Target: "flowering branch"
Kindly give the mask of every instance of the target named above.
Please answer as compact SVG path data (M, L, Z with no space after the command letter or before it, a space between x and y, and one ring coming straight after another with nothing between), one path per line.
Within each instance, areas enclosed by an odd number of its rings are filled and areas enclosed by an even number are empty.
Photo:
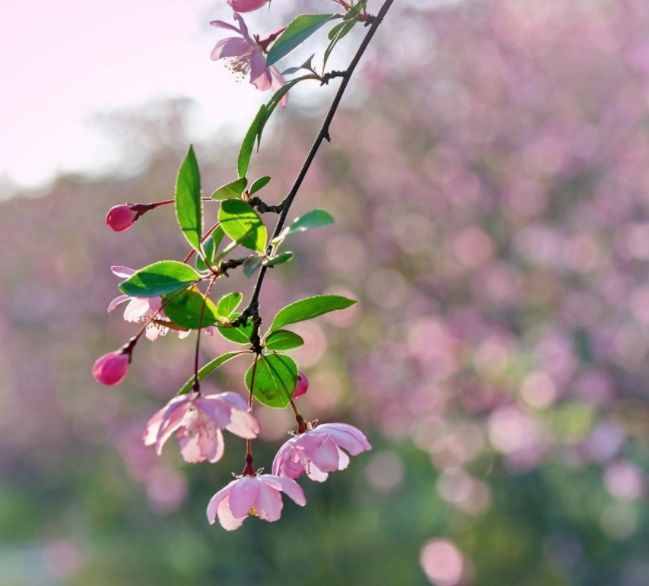
M272 99L261 106L242 142L237 163L238 177L215 190L210 197L203 195L199 165L192 146L177 172L175 198L147 204L121 204L110 209L105 222L116 233L130 229L145 212L173 204L178 225L190 249L182 261L164 259L136 270L116 265L112 272L123 280L119 286L122 294L109 303L108 312L125 303L124 319L142 323L140 331L121 348L99 358L93 367L94 377L103 384L116 385L125 379L135 346L144 334L150 341L173 330L182 338L196 330L192 375L173 398L148 421L143 441L160 451L169 438L175 435L186 462L218 462L224 453L223 428L245 439L245 457L242 475L214 495L208 506L208 519L212 524L217 517L224 529L237 529L249 515L272 521L280 519L283 492L302 507L306 501L296 479L305 474L314 481L324 481L330 472L347 468L349 458L371 448L363 432L349 424L308 421L302 415L295 401L309 390L309 380L286 352L305 344L302 338L286 326L354 305L355 301L338 295L318 295L294 301L277 312L266 331L261 332L260 296L268 269L290 261L294 253L280 250L290 235L332 224L333 218L326 210L315 209L288 224L289 211L323 142L331 141L330 127L357 66L394 0L385 0L376 16L368 15L365 0L335 2L345 11L341 14L302 15L266 37L250 33L241 14L263 7L267 0L227 0L234 10L235 25L217 20L211 24L236 34L218 42L212 53L213 60L225 59L236 75L250 74L250 81L259 90L275 89ZM272 180L268 175L249 184L248 174L255 143L259 147L264 127L277 107L286 105L289 91L300 82L314 79L324 86L334 79L342 80L320 129L289 192L279 204L269 204L257 194ZM296 420L295 435L280 448L273 462L272 474L258 474L253 463L253 442L261 430L252 410L255 401L274 408L291 408ZM313 64L313 57L300 66L283 73L308 72L287 82L274 65L320 28L333 23L319 74ZM201 381L227 362L242 355L253 358L243 379L248 391L248 400L235 393L204 394ZM326 71L326 62L337 43L359 22L369 27L346 70ZM217 281L239 267L248 278L258 273L248 304L238 312L244 294L232 290L216 301L210 296ZM209 330L247 349L223 353L200 367L202 330ZM217 221L204 231L204 202L218 203ZM271 236L261 214L278 214ZM249 250L246 255L228 256L240 246Z

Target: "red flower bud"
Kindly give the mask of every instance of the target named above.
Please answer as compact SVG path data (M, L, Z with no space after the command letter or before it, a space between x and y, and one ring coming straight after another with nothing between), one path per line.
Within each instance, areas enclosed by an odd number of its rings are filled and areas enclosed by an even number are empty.
M237 12L243 13L252 11L256 10L266 4L269 0L228 0L228 4Z
M308 379L304 373L299 373L296 384L296 386L293 392L293 398L297 398L305 394L309 387L309 383Z
M127 375L129 363L129 354L119 351L115 351L106 354L97 359L94 364L92 369L92 373L94 377L99 383L110 386L114 386L122 382Z
M106 225L114 231L119 232L127 230L134 224L138 217L138 213L128 204L124 203L111 207L106 216Z

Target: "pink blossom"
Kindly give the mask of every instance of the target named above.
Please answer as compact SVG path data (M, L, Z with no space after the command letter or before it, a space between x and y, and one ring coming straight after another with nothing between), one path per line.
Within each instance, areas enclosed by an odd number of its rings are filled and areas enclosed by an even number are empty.
M213 20L210 25L220 28L235 31L237 36L228 37L220 40L215 46L211 54L212 60L228 59L229 69L243 77L250 72L250 81L258 90L265 91L269 89L278 90L284 83L284 78L274 66L267 65L263 47L256 40L252 38L242 17L235 13L234 17L239 24L239 28L219 20ZM279 104L284 107L288 97L284 96Z
M243 13L248 12L256 10L267 4L268 0L227 0L229 5L237 12Z
M274 459L272 469L273 474L296 479L304 473L312 480L322 482L327 479L328 473L345 469L349 463L349 455L355 456L372 448L366 437L358 428L351 425L342 423L332 423L319 425L311 430L295 436L287 441L278 451Z
M119 232L127 230L132 227L138 217L137 212L133 210L129 204L124 203L111 207L107 213L105 221L107 226L114 231Z
M309 385L309 381L304 373L300 372L298 376L296 386L294 390L292 395L294 399L299 397L303 395L308 391Z
M123 381L127 374L129 363L129 358L128 354L118 351L114 351L106 354L97 359L94 364L92 369L92 373L94 377L99 383L110 386L118 385Z
M254 516L269 522L274 522L279 520L283 506L281 492L285 492L297 505L304 506L306 501L302 488L293 479L269 474L249 475L235 479L215 494L211 499L207 508L207 517L210 524L214 524L217 516L224 529L231 531L239 528L248 516Z
M162 302L160 297L138 298L122 294L111 300L107 308L107 312L111 312L120 305L128 301L123 316L125 321L134 323L138 323L152 319L154 315L158 314L163 317L162 310ZM149 340L154 341L160 336L168 334L168 328L159 325L151 321L146 328L145 335ZM131 276L136 270L125 266L112 266L111 271L115 276L125 279ZM190 332L181 332L186 336Z
M185 461L195 463L206 461L217 462L222 456L225 448L221 429L225 429L243 438L252 439L259 434L259 426L257 420L249 413L248 406L244 398L234 392L226 392L218 394L204 395L193 393L175 397L164 407L151 417L147 424L143 442L148 446L155 445L159 455L165 443L174 433L179 442L182 456Z
M156 314L160 319L164 319L165 315L162 306L162 301L159 296L146 298L133 297L123 294L112 299L107 307L107 312L112 312L115 308L128 301L124 313L124 320L128 322L139 323L151 320ZM145 335L149 340L154 341L160 336L164 336L169 332L169 328L152 321L146 326ZM112 266L111 271L115 276L125 279L131 276L136 270L125 266ZM191 331L179 331L179 338L183 339L190 335ZM214 335L214 328L208 327L203 330L207 335Z

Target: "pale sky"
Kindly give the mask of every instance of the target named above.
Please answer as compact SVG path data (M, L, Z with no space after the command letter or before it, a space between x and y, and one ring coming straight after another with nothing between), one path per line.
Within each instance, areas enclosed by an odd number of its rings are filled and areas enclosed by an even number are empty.
M3 0L3 17L0 21L2 89L0 93L0 177L23 186L37 186L47 181L58 171L99 171L117 159L105 134L93 125L94 114L124 108L135 107L160 98L182 96L197 100L201 122L200 127L206 135L225 123L239 127L253 115L262 100L268 98L246 83L236 83L222 65L209 60L209 52L221 33L208 24L211 18L228 18L231 12L223 0L112 0L108 2L93 0L60 0L56 2L27 0Z

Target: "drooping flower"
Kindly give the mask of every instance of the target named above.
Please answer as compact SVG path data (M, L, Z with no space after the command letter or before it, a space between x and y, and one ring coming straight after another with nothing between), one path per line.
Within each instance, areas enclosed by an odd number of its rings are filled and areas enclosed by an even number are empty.
M229 5L237 12L244 13L253 11L258 9L268 3L268 0L227 0Z
M132 227L138 217L137 211L133 209L130 204L125 203L112 206L107 213L105 221L107 226L114 231L119 232L127 230Z
M180 446L182 458L187 462L196 463L205 461L216 462L223 456L224 444L222 430L226 429L232 433L246 439L253 439L259 434L259 424L249 410L245 399L236 393L226 392L218 394L202 395L195 392L173 398L168 404L152 416L148 422L144 436L144 443L148 446L155 446L159 455L164 445L171 436L175 434Z
M121 351L115 351L106 354L98 358L95 362L92 369L92 373L97 382L105 385L112 386L120 384L125 378L128 372L129 360L129 354Z
M162 307L162 300L159 296L143 298L139 297L133 297L123 294L112 299L107 307L107 311L111 312L121 304L128 302L123 315L125 321L135 323L139 323L151 320L149 324L146 326L145 335L149 340L154 341L160 336L164 336L169 332L169 328L156 322L152 319L156 314L160 321L165 319L164 311ZM136 270L125 266L112 266L111 271L114 275L120 278L125 279L131 276ZM209 335L214 335L214 328L210 326L203 329L203 332ZM190 335L191 331L187 330L178 333L180 339L183 339Z
M274 66L267 65L264 49L249 33L248 29L243 19L239 14L235 13L234 18L239 23L239 28L220 20L210 21L212 26L236 32L237 36L227 37L217 42L211 54L212 60L227 59L229 67L233 72L242 76L250 74L250 81L258 90L265 91L269 89L278 90L284 83L284 78ZM287 98L285 94L280 103L281 107L286 105Z
M321 424L312 429L291 438L279 449L274 459L272 469L273 474L296 479L304 473L312 480L322 482L326 480L330 472L345 469L349 463L349 455L355 456L372 448L366 437L359 429L351 425L342 423Z
M300 372L298 376L296 385L292 395L294 399L299 397L303 395L308 391L309 385L309 381L304 373Z
M217 517L223 528L229 531L239 528L248 516L254 516L269 522L274 522L280 519L283 506L281 492L285 492L297 505L304 506L306 501L302 488L293 479L269 474L247 475L235 479L215 494L209 502L207 509L207 517L210 524L214 524Z
M137 323L152 319L154 315L159 314L162 318L162 301L160 297L151 297L145 298L133 297L123 294L112 299L107 307L107 311L111 312L121 304L128 302L123 315L125 321L130 322ZM145 335L149 340L154 341L160 336L165 336L169 329L152 321L146 326ZM112 266L111 271L114 275L120 278L125 279L131 276L136 270L123 266ZM186 336L190 332L181 332Z

